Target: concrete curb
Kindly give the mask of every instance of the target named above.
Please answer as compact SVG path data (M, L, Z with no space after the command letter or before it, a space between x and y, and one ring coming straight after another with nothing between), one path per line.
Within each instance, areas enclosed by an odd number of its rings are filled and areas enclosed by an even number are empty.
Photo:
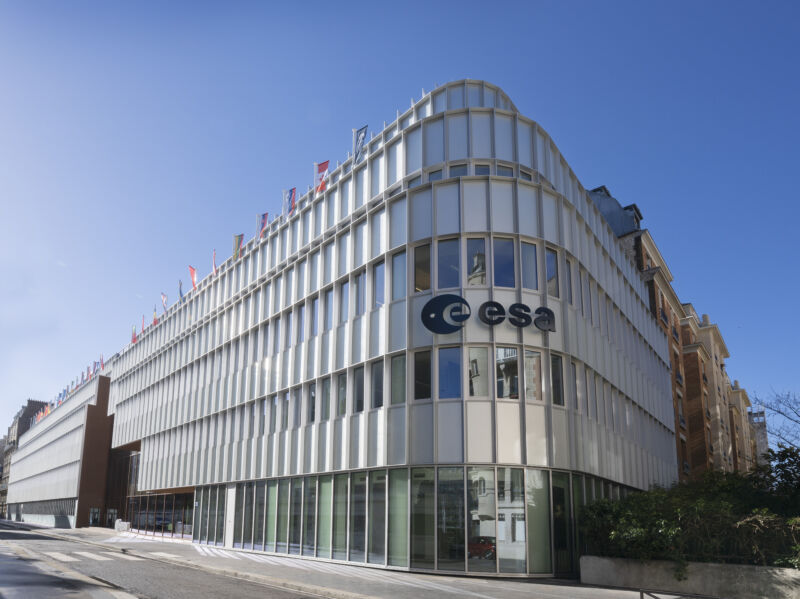
M125 548L111 547L110 545L68 535L63 535L40 529L30 529L26 531L62 540L71 541L102 548L107 551L111 550L141 558L194 569L198 569L216 574L278 588L334 599L373 599L370 596L352 592L282 579L258 574L179 561L161 557L156 557L146 553Z

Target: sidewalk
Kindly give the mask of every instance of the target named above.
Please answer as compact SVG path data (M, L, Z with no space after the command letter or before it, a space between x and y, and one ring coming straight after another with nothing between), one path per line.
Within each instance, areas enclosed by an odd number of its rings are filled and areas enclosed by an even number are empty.
M91 545L145 559L151 559L280 588L336 599L363 599L377 597L389 599L435 599L448 596L487 599L523 598L536 599L639 599L639 592L628 590L590 587L571 580L537 579L483 578L414 573L361 566L237 550L229 550L192 543L187 540L175 540L115 531L103 528L63 529L36 529L38 534Z

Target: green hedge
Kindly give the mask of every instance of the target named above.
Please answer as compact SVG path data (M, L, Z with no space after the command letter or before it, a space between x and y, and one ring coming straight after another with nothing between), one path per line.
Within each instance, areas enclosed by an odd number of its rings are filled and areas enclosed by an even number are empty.
M688 561L770 565L800 568L800 452L795 448L780 447L778 451L770 451L771 466L762 467L749 474L710 472L700 481L679 484L669 489L656 488L646 492L634 493L618 501L599 500L581 509L580 526L584 554L621 558L673 560L678 566L677 573L680 577Z

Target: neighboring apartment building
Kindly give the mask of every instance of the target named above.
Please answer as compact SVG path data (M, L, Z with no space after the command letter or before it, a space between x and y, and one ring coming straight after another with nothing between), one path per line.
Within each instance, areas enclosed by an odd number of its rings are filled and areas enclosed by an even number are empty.
M8 429L4 452L2 452L2 477L0 477L0 515L5 515L5 517L10 517L10 513L7 507L8 500L7 500L11 468L12 458L18 446L19 438L30 428L32 419L37 412L46 406L46 402L29 399L27 401L15 415Z
M359 163L351 157L332 169L323 188L298 198L295 210L270 224L262 239L249 240L238 259L230 258L113 360L108 413L113 419L110 477L135 483L104 503L146 534L191 537L198 543L423 571L558 576L576 572L576 513L585 502L677 480L674 402L670 375L674 338L651 312L651 294L635 262L543 128L521 114L501 89L481 81L457 81L429 92L367 143ZM42 489L48 467L45 436L62 405L26 435L25 503L48 499ZM71 477L78 477L77 453L70 453ZM60 494L76 501L73 485Z
M746 392L737 385L733 388L724 369L724 360L730 356L717 326L698 319L690 304L682 304L672 286L673 276L648 230L641 228L642 215L635 204L622 207L604 185L589 192L591 197L636 263L648 288L650 310L669 340L672 393L677 463L679 480L686 481L711 468L729 471L751 469L754 463L751 444L752 432L746 414L750 404Z
M755 409L748 413L748 418L752 427L753 431L752 443L754 448L754 458L757 465L764 465L768 461L763 457L769 448L765 412L763 408Z

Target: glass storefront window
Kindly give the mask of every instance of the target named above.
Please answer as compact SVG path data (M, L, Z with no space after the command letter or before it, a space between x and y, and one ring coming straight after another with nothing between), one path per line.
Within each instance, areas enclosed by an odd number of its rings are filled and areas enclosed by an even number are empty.
M385 563L386 519L386 470L369 472L369 519L368 542L368 562L380 564Z
M467 475L468 486L467 493L467 512L469 519L467 526L468 571L473 572L496 572L496 556L497 552L496 537L496 509L494 475L494 468L467 468Z
M572 558L572 543L570 501L570 475L563 472L552 472L552 478L553 492L552 496L553 506L553 539L554 561L554 571L556 575L573 573Z
M510 239L497 238L493 240L494 258L494 285L498 287L515 287L515 281L514 241Z
M549 478L549 472L545 470L527 469L527 522L528 544L528 556L530 564L530 573L546 574L552 572L551 561L550 501Z
M488 348L482 347L469 347L469 363L468 367L469 377L469 393L470 397L487 397L489 388L488 361Z
M265 481L258 481L255 486L254 522L254 536L253 543L254 549L262 550L264 543L264 529L265 517L266 499L265 495L266 491L266 485Z
M212 505L216 505L214 519L216 528L215 537L215 544L220 546L224 544L225 507L225 496L226 490L224 486L218 486L216 489L216 502Z
M316 477L308 477L304 479L304 498L303 521L303 544L302 551L304 555L314 555L315 545L315 534L316 528L315 524L316 512L316 501L317 493L316 482Z
M351 476L350 517L350 536L349 561L354 561L361 562L365 561L366 510L367 476L366 472L354 472Z
M526 536L525 515L524 470L517 468L497 468L497 483L498 495L497 504L498 512L497 535L499 572L524 573L526 569Z
M274 480L267 481L266 521L265 540L265 551L275 551L276 529L278 505L278 481Z
M541 366L541 353L526 349L524 355L525 381L525 396L527 401L533 400L538 401L542 401Z
M348 498L348 474L340 474L335 476L334 483L333 524L333 559L343 560L347 560L347 520Z
M511 347L496 347L496 397L499 399L519 399L518 382L518 349Z
M411 474L411 568L418 568L433 569L435 562L435 546L434 542L435 520L435 481L433 468L412 468Z
M289 485L290 481L286 479L279 480L278 489L276 533L276 552L283 553L287 552L288 548L288 529L289 495Z
M462 467L438 468L438 527L437 531L438 547L438 570L464 571L465 561L464 530L465 525L464 502L464 476Z
M395 469L389 471L389 486L388 561L389 565L404 567L408 566L408 469Z
M333 480L331 475L323 475L319 477L319 490L317 528L317 557L331 558L331 532L332 520L331 520L333 492Z
M468 272L467 277L467 284L471 286L478 285L486 285L486 259L485 240L472 238L467 240L467 263L466 268Z
M301 520L303 492L303 480L299 478L291 479L290 515L289 513L289 554L299 554L301 542Z
M253 521L254 485L251 481L244 485L244 501L243 524L243 542L242 546L246 549L252 549L253 531Z
M461 375L460 371L461 355L461 347L449 347L447 348L440 348L438 354L439 380L438 384L439 388L439 399L461 398Z

